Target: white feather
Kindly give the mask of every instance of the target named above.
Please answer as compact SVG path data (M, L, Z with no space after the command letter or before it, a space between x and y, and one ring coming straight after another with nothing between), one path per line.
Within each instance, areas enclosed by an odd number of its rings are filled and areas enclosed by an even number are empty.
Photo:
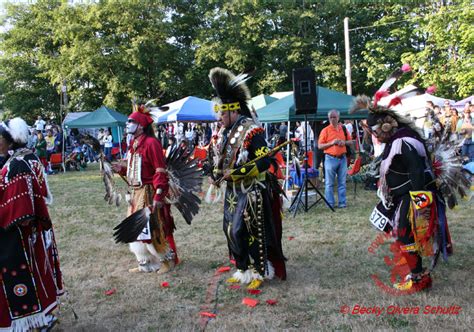
M246 150L244 150L240 152L237 160L235 164L238 166L246 163L248 159L248 151Z
M233 275L233 277L241 283L243 284L247 284L251 282L254 278L253 277L254 273L249 269L248 269L243 272L241 270L237 270Z
M230 81L229 85L233 87L237 86L244 83L252 77L247 74L248 73L244 73L240 74L235 77Z
M393 77L388 79L382 84L378 91L388 91L388 88L398 79Z
M18 117L11 119L8 124L8 131L12 138L16 143L24 144L28 142L29 133L29 129L27 123L22 119Z
M252 270L248 270L246 271L251 271L251 281L256 280L263 280L263 277L257 272L253 269Z
M150 111L149 113L152 118L154 122L158 122L159 117L165 112L159 109L161 108L156 107L152 107L151 109L150 107Z
M46 197L44 197L46 205L51 206L53 203L53 196L50 190L48 180L47 174L45 170L43 168L43 174L45 181L46 189L47 193Z

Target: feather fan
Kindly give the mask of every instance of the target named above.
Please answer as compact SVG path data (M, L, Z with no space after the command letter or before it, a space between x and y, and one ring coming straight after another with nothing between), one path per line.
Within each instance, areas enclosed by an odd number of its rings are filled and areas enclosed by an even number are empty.
M455 207L458 203L458 196L462 198L467 197L470 191L471 181L470 175L468 173L462 166L461 156L458 155L457 150L457 144L448 141L448 137L445 140L437 143L436 144L433 150L433 167L439 189L447 201L448 207L451 209Z
M167 203L173 204L178 210L188 224L191 224L193 217L199 212L201 200L195 193L200 192L201 190L203 178L201 175L201 169L199 168L197 159L190 158L192 152L184 145L180 145L167 157L167 169L169 180L169 192L166 197Z
M130 243L136 241L138 237L150 219L151 210L146 206L145 208L139 210L129 216L125 219L118 225L114 229L113 235L116 243Z

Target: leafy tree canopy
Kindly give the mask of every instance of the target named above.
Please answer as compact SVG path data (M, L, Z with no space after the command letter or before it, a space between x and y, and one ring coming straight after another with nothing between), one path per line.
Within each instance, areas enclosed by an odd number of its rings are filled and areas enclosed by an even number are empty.
M209 98L212 93L207 77L210 68L217 66L226 67L236 72L255 69L250 87L254 95L292 89L291 74L293 68L310 66L315 70L318 85L345 92L345 64L343 26L344 17L350 17L350 33L353 93L372 94L391 71L405 63L410 63L414 74L404 80L424 87L435 84L440 95L456 99L471 95L473 90L473 11L469 0L449 1L384 2L320 1L211 0L109 1L76 4L55 0L41 0L32 4L8 5L3 23L9 27L0 36L0 108L12 115L20 115L31 120L39 114L61 118L59 103L62 84L66 83L69 103L67 111L91 111L103 104L128 113L131 97L160 98L162 104L190 95Z

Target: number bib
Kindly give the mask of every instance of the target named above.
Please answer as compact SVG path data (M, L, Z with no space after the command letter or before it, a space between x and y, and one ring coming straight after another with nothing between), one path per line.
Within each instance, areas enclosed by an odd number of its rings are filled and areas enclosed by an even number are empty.
M150 225L149 221L148 221L146 226L144 227L142 231L137 238L137 241L151 240L151 234Z
M389 218L388 218L381 212L379 210L376 206L372 212L369 219L373 226L377 229L381 231L384 231L385 227L389 224Z

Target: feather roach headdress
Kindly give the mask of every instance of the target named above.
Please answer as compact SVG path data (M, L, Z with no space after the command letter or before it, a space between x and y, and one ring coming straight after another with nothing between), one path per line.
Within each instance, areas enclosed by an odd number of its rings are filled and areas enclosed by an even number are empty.
M357 96L352 107L348 113L354 113L360 110L368 110L369 112L367 120L367 124L373 131L377 130L378 135L383 136L391 136L401 127L409 127L423 138L422 130L416 126L413 120L408 116L403 115L390 108L402 103L402 100L424 92L420 88L414 87L392 98L387 104L387 106L382 106L379 102L382 98L390 95L390 89L404 73L411 70L410 66L406 64L401 68L394 71L386 80L375 94L373 100L364 95Z
M414 86L400 93L387 102L387 106L381 106L379 102L381 98L389 95L389 89L398 79L403 73L412 69L407 65L403 65L401 69L398 69L392 73L377 92L372 100L366 96L357 96L349 113L353 113L359 110L369 110L367 124L370 130L376 132L379 137L389 137L395 133L400 127L409 127L419 135L420 139L424 137L421 130L409 116L405 116L390 108L402 103L404 99L423 93L424 91ZM470 177L464 169L463 170L461 157L457 154L457 142L449 142L449 135L443 135L439 141L434 142L431 158L432 166L438 188L447 201L449 208L453 208L458 202L457 196L464 197L468 196L470 184Z
M142 126L145 127L149 125L154 122L158 122L158 118L162 112L166 111L170 108L166 107L157 107L156 102L160 99L158 98L152 99L146 102L142 102L134 98L132 101L132 112L129 118L134 120Z
M236 76L228 70L226 69L216 67L210 70L209 77L210 81L215 91L216 96L213 100L215 104L214 109L216 112L223 111L236 111L240 114L249 117L253 117L252 111L249 107L248 102L251 98L250 92L245 82L250 78L250 73L243 73Z

